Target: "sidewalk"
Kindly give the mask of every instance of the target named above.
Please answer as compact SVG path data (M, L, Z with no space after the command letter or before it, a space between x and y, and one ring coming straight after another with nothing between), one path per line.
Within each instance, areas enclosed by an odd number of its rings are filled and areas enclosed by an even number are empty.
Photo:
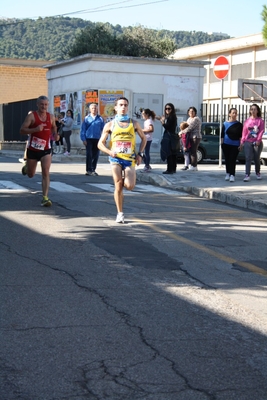
M165 175L161 173L166 170L166 164L152 164L152 171L148 173L141 172L143 167L137 167L137 180L179 191L184 191L197 196L215 200L232 205L250 210L259 211L267 214L267 166L261 166L261 170L262 180L257 180L255 174L253 164L251 170L251 182L243 182L245 166L238 164L236 167L236 180L232 183L225 181L225 166L220 167L215 163L198 164L198 171L182 171L183 164L178 164L176 174L170 175Z
M166 163L152 163L152 171L148 173L141 172L143 168L143 164L136 169L138 182L143 182L179 191L183 191L201 197L211 199L239 207L246 209L257 211L267 214L267 166L261 166L261 170L262 180L256 180L254 169L254 165L252 165L251 172L251 182L243 182L245 166L240 164L236 165L236 180L232 183L225 181L225 166L220 167L215 163L204 163L198 165L198 171L182 171L183 164L177 164L177 170L176 174L170 175L165 175L161 173L166 170ZM53 162L60 163L85 163L85 156L79 155L72 155L66 158L62 155L53 155ZM5 157L20 158L23 154L17 151L1 150L0 157ZM99 168L101 163L108 164L108 157L104 156L100 156L99 163ZM106 172L100 170L100 175Z

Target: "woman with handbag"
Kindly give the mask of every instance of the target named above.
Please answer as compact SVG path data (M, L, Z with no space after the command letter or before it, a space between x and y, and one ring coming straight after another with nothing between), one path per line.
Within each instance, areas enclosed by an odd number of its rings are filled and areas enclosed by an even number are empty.
M177 162L177 153L179 145L179 138L176 132L177 124L177 119L174 106L172 103L167 103L164 108L164 115L161 117L155 117L161 122L164 129L163 138L161 144L161 155L165 154L163 161L167 158L167 170L162 173L165 174L172 174L176 172Z

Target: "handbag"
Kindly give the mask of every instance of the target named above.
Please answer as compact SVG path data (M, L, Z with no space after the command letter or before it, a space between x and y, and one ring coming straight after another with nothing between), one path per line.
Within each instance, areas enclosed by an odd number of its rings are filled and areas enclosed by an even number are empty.
M178 152L180 149L180 139L178 134L171 134L170 133L171 147L172 152Z

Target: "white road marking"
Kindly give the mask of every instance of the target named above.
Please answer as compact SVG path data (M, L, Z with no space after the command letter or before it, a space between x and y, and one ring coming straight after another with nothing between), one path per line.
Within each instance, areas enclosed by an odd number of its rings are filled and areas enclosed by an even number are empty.
M176 191L169 189L148 185L137 184L133 191L124 190L124 195L141 195L148 192L152 193L165 194L173 196L188 196L187 192L182 192ZM50 184L50 188L63 193L89 193L84 190L71 185L66 184L58 181L51 181ZM29 192L30 190L11 181L0 181L0 193L23 192ZM114 191L114 185L109 184L86 183L89 185L105 191L113 193ZM37 183L41 186L41 181Z
M133 191L130 191L124 190L124 194L142 194L148 192L152 192L161 194L165 194L175 196L187 196L189 195L185 192L180 192L169 189L154 186L150 185L136 185ZM89 185L94 186L105 191L114 192L114 186L110 184L98 184L86 183Z
M50 181L50 188L51 188L59 192L68 193L87 193L87 192L81 189L75 187L71 185L66 184L61 182L56 181L52 181L51 183ZM40 184L41 184L41 182L37 182Z
M177 191L160 187L156 186L149 185L137 185L136 184L135 189L137 188L142 191L147 192L162 193L174 196L187 196L189 195L185 192Z
M19 192L29 192L29 190L24 187L17 184L11 181L2 181L1 179L0 184L0 192L3 193Z
M107 191L113 193L114 191L114 185L108 184L97 184L87 183L87 185L93 186L97 188L104 190L102 191ZM135 194L139 195L142 194L142 193L134 191L130 191L124 190L123 194L126 195L131 195Z

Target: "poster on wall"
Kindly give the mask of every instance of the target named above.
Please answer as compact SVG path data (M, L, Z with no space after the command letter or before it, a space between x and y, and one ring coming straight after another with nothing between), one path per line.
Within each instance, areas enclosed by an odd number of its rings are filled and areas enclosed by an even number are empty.
M62 95L58 95L54 96L54 114L57 115L62 111L66 113L67 109L66 98L66 94L60 94Z
M80 91L74 91L76 92L67 93L66 96L66 100L67 110L72 110L73 114L73 120L74 120L73 124L73 128L79 128L81 124L82 114L81 116L82 100L82 92Z
M72 110L73 112L73 118L74 122L73 124L73 128L78 128L79 126L80 128L82 115L81 116L82 102L82 92L80 91L70 93L62 94L54 96L54 114L57 116L59 113L64 112L66 116L67 109L68 110Z
M73 128L80 129L82 122L85 117L89 112L89 107L92 102L98 104L98 111L100 115L104 118L105 122L107 122L114 118L114 108L115 102L119 97L124 96L124 90L108 90L88 89L86 90L78 91L57 95L54 96L54 112L56 116L61 112L65 112L66 115L67 110L73 110L73 120L74 118Z
M73 127L75 128L80 127L82 120L82 112L81 114L82 106L82 92L80 91L75 91L77 92L73 92L73 116L74 122Z
M83 119L88 115L89 111L89 107L91 103L96 103L97 105L99 101L98 98L98 90L96 89L87 89L89 90L84 90L82 93L82 119Z
M124 91L122 90L113 91L109 90L99 90L99 114L104 118L105 122L107 122L114 118L114 108L115 102L119 97L124 96Z

